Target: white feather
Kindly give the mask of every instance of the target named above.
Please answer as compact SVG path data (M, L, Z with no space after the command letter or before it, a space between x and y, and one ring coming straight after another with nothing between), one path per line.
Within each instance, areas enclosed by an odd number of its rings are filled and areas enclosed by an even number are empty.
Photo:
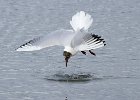
M86 31L88 30L88 29L91 25L93 21L92 17L90 17L92 16L88 14L83 11L81 11L77 13L73 16L71 21L70 22L70 23L72 27L75 31L78 31L82 29Z
M96 49L101 47L105 45L104 44L103 42L99 42L101 43L89 45L89 48L92 49Z
M22 46L22 47L17 49L16 51L29 51L40 50L41 48L37 46L31 46L25 45L27 46Z
M96 45L91 45L83 44L76 48L80 51L89 50L91 50L96 49L104 46L104 43L103 42Z
M16 51L31 51L38 50L52 46L58 45L61 46L69 46L73 37L75 34L73 31L74 30L68 30L60 29L62 30L57 30L53 32L51 32L51 33L41 37L36 38L32 40L31 40L28 42L22 45L18 48L17 47Z

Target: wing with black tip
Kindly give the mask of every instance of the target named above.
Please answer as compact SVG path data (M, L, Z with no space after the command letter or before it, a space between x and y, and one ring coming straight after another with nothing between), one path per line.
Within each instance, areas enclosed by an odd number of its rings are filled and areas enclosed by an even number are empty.
M76 49L77 50L81 51L90 50L96 49L102 47L106 45L104 39L100 38L102 37L94 34L84 33L80 33L76 35L73 39L71 43L72 47Z
M74 30L68 30L60 29L62 30L57 30L45 36L36 38L32 40L31 40L28 42L22 45L18 48L15 50L20 51L31 51L38 50L52 46L58 45L59 46L65 46L70 44L72 39L75 34L73 31Z

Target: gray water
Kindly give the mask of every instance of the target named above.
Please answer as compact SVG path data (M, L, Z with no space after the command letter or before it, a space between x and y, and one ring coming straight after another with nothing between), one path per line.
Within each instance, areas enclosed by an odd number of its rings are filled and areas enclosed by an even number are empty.
M67 97L68 100L139 100L140 96L140 36L140 0L0 0L0 100L63 100ZM59 47L53 47L39 51L29 52L16 52L15 49L22 44L36 37L48 34L52 31L63 28L66 29L70 29L71 27L69 21L73 15L77 12L82 10L91 14L95 21L89 31L95 34L101 35L106 41L106 46L100 49L95 50L96 57L88 53L86 56L80 53L77 55L71 58L68 64L68 66L66 69L63 54L63 48ZM70 80L76 77L78 81ZM82 77L79 75L83 75Z

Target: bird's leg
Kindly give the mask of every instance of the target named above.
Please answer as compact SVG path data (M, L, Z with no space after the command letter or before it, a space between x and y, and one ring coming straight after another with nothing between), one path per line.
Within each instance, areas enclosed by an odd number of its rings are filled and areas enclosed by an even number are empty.
M86 55L86 52L85 51L81 51L82 53L82 54Z
M92 55L96 56L96 54L90 50L89 51Z

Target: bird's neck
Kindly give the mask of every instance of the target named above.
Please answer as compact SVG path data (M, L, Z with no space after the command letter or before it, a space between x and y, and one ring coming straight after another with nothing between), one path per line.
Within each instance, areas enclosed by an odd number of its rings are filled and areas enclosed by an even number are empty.
M65 46L64 51L70 52L73 56L74 55L78 52L76 51L72 48L69 46Z

